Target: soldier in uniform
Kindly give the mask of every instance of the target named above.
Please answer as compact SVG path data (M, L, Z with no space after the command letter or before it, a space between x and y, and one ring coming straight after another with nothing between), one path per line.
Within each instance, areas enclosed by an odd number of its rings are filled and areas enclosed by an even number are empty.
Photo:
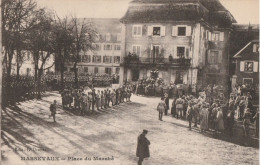
M101 100L101 109L105 108L105 98L104 93L105 92L101 91L101 96L100 94Z
M98 89L96 96L96 104L97 110L99 110L101 106L101 97L100 92Z
M50 105L50 107L51 115L49 115L49 119L52 115L54 122L56 122L55 118L56 112L56 103L57 103L55 99L54 102L54 103Z
M176 105L177 115L177 119L182 118L183 114L183 102L184 102L182 98L179 96L179 97L176 101Z

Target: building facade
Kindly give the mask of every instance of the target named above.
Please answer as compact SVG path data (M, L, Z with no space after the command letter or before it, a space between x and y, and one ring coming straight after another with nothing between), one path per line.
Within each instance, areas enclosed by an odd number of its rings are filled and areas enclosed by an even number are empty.
M234 55L235 65L236 63L235 75L232 76L232 84L233 86L238 85L243 85L241 84L248 85L246 84L251 85L254 87L258 87L259 85L259 40L253 40L250 42L245 46L238 52Z
M18 63L19 63L20 68L19 69L19 75L26 76L34 76L35 72L35 67L33 59L33 56L31 52L26 50L24 50L20 53L22 53L21 58ZM43 67L45 75L47 73L55 73L55 55L53 54L51 54L49 58L46 61ZM13 75L17 74L17 55L14 55L14 57L12 61L12 65L13 65L11 73ZM42 63L42 60L39 60L38 68L39 66L39 69ZM15 54L17 53L15 52L14 52ZM47 53L45 52L44 52L45 54Z
M130 5L125 15L121 20L123 24L122 29L122 43L124 60L122 64L125 68L124 73L124 81L135 81L138 79L144 79L151 76L154 70L158 70L158 76L168 82L173 82L177 84L184 84L193 85L213 83L218 84L226 84L228 79L229 39L232 23L236 21L231 14L224 8L218 0L210 2L203 0L186 0L182 1L176 0L162 0L158 1L152 0L133 0ZM137 58L130 58L132 53Z
M121 45L121 28L120 24L119 19L108 19L92 18L86 20L94 24L98 33L97 38L95 44L97 48L95 51L80 52L80 61L77 66L79 74L82 73L97 74L101 75L105 74L112 75L118 75L124 70L120 66L122 46ZM73 72L73 63L68 62L65 66L67 72Z

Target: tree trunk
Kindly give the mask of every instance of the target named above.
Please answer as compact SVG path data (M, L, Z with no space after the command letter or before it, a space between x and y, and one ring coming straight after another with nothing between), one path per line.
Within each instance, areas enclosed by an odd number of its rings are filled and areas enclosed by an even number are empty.
M43 73L43 69L42 68L38 71L37 84L37 99L41 99L41 77Z
M77 66L77 62L74 62L74 67L73 68L75 77L74 81L76 89L77 87L78 89L78 72L76 66Z
M20 68L19 61L19 57L22 55L20 53L22 52L18 51L17 51L17 55L16 64L16 73L17 71L16 77L18 81L19 78L19 74Z

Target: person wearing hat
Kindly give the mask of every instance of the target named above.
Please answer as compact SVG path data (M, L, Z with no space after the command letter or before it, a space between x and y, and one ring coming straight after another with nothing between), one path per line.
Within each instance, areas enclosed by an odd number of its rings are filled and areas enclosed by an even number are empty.
M54 122L56 122L55 118L56 112L56 108L57 104L56 106L57 101L55 99L53 103L53 104L50 105L50 107L51 115L49 115L49 119L52 115Z
M176 105L177 115L177 119L180 118L182 118L183 114L183 107L184 101L180 96L176 101Z
M165 111L166 107L166 105L164 101L164 98L161 98L161 101L158 103L157 110L159 113L159 120L163 121L162 120L162 116L164 111Z
M165 115L169 114L168 113L169 107L169 98L167 93L164 94L164 99L166 106L165 111Z
M144 136L146 136L148 132L147 130L143 130L142 135L141 133L138 137L137 144L136 156L139 157L138 164L138 165L142 165L143 159L146 158L150 157L149 147L150 143L150 141Z
M189 130L191 130L191 126L193 113L192 102L190 101L189 100L186 114L186 118L189 122Z

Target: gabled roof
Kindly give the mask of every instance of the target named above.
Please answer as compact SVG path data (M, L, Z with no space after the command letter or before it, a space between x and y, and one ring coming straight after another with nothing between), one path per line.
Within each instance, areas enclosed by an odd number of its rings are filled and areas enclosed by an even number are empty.
M260 41L258 40L253 40L251 41L238 52L232 57L235 58L240 58L241 57L240 54L249 46L253 43L258 42Z

